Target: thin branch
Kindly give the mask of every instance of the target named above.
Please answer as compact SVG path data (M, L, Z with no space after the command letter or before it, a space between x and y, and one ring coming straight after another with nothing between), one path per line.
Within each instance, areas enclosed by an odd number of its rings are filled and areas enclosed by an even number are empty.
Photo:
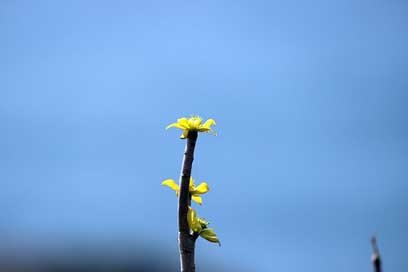
M180 190L178 208L179 243L180 257L181 268L181 272L194 272L195 270L194 254L195 246L195 241L194 237L190 234L190 230L187 219L188 207L191 203L191 196L189 192L189 184L191 175L192 165L194 158L194 151L198 135L197 131L189 131L185 148L182 166L180 181Z
M372 257L372 261L374 269L374 272L382 272L381 260L379 250L378 248L376 236L373 236L371 240L372 247L373 251Z

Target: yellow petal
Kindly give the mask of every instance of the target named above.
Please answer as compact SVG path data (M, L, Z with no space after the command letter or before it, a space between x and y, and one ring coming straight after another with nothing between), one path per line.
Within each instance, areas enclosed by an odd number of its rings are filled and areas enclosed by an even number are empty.
M190 207L189 207L187 215L187 219L189 227L195 232L200 232L201 230L201 225L198 221L197 219L195 210Z
M186 118L181 118L177 120L177 122L171 124L166 127L166 129L168 129L174 127L181 129L188 129L189 127L188 123L188 119Z
M190 207L188 207L187 219L189 227L192 228L192 226L195 220L195 210Z
M189 187L190 192L194 190L195 186L194 180L192 176L190 176Z
M208 119L204 124L199 127L198 131L201 132L211 132L212 134L216 136L216 132L213 130L211 128L212 125L216 125L216 123L214 119Z
M216 234L214 230L215 229L209 228L204 229L202 230L202 234L206 236L216 236Z
M189 130L187 129L185 129L182 134L180 138L183 139L187 138Z
M202 198L198 196L194 195L192 195L192 200L199 204L200 206L202 203Z
M189 129L189 123L187 118L181 118L177 120L177 123L184 129Z
M177 183L172 179L166 179L168 180L164 180L161 184L169 187L175 191L176 191L177 196L178 195L179 189L179 187Z
M202 237L205 239L209 241L214 243L218 243L220 247L221 245L220 241L217 237L211 236L209 237Z
M213 125L216 125L216 123L214 119L209 119L200 127L205 128L211 129L209 128Z
M214 230L210 228L206 228L200 232L200 236L207 240L211 242L218 243L220 245L221 245L219 239L218 239Z
M178 123L173 123L169 125L165 128L168 129L174 127L181 129L185 129Z
M202 121L201 117L197 116L195 117L191 117L188 121L190 129L194 129L195 130L199 129L200 126Z
M209 191L209 187L207 183L206 182L202 182L199 186L195 187L193 191L190 193L195 194L203 194Z
M196 130L199 132L208 132L212 129L207 128L203 128L201 127Z
M199 127L199 131L202 132L207 132L211 130L211 126L214 125L216 125L216 123L214 119L208 119L204 124Z

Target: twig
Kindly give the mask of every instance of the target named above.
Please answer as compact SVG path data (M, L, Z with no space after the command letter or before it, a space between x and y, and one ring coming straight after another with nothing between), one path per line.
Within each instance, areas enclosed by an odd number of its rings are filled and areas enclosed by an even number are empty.
M195 264L194 259L195 243L196 237L190 234L190 230L187 219L188 207L191 203L191 196L189 192L189 185L191 173L192 165L194 158L194 151L198 135L197 131L189 131L185 148L182 167L180 181L180 190L178 208L179 244L180 258L181 268L181 272L195 272Z
M381 260L378 247L377 242L376 236L373 236L371 240L372 248L373 248L372 261L374 269L374 272L382 272Z

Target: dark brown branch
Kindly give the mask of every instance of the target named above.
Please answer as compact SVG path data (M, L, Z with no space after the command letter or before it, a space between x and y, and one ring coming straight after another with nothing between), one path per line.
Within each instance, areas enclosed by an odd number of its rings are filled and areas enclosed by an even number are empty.
M194 237L190 234L190 230L187 219L188 207L191 203L191 196L189 192L189 185L192 167L192 165L194 158L194 151L198 135L196 131L190 131L188 135L183 159L180 181L180 188L178 208L179 244L180 258L181 268L181 272L194 272L195 270L194 254L195 246L195 241Z
M192 235L192 239L195 241L198 239L199 235L199 233L198 232L194 232Z
M373 248L372 261L374 269L374 272L382 272L381 260L377 243L376 237L374 235L371 240L372 248Z

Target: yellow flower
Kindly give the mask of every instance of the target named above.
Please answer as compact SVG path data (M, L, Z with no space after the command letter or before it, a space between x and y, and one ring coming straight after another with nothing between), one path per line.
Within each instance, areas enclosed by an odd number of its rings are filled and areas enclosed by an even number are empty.
M201 237L211 242L220 244L220 241L217 236L215 232L212 228L207 228L208 222L196 216L196 211L190 207L189 208L187 216L187 219L189 226L193 231L194 232L198 233Z
M181 136L181 140L187 138L188 134L189 131L206 132L210 132L214 135L216 135L216 132L210 128L212 125L216 125L216 123L214 119L208 119L204 124L200 124L202 123L202 118L199 116L194 116L188 119L186 118L182 118L178 119L176 123L172 123L165 128L168 129L174 127L184 130Z
M204 194L209 191L209 187L207 183L205 182L200 183L196 188L195 185L194 180L191 176L190 179L189 188L189 192L191 195L192 200L196 202L200 205L202 204L202 198L198 195ZM179 185L172 179L166 179L168 180L164 180L161 184L169 187L175 191L177 196L178 196L179 192Z

